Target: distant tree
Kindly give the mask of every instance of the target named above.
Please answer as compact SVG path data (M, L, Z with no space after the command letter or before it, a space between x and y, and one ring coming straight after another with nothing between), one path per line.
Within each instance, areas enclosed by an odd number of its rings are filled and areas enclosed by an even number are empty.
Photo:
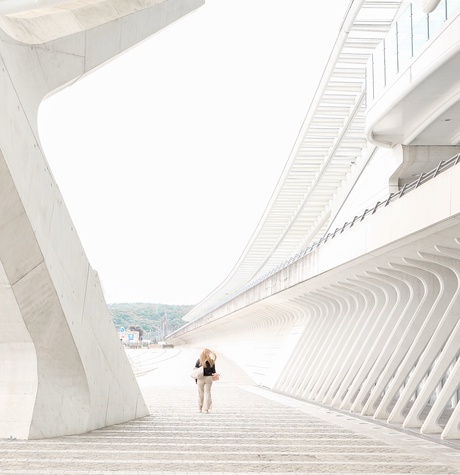
M164 333L164 329L167 333L171 333L184 325L183 316L190 311L193 307L192 305L170 305L154 303L117 303L108 305L115 326L119 329L123 327L127 329L134 327L137 332L139 327L147 337L154 339L164 337L159 334ZM167 316L167 324L165 329L164 321L165 313Z

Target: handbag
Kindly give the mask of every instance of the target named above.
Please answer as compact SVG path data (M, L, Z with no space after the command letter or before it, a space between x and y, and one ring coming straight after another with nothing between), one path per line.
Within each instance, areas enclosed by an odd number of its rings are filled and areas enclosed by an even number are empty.
M204 372L203 366L199 366L201 367L194 367L191 373L191 377L194 379L200 379L204 377L203 370Z

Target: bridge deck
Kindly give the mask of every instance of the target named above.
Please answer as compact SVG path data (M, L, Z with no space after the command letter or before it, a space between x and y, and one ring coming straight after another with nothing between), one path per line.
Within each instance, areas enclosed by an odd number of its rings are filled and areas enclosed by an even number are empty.
M275 394L255 386L224 358L219 357L217 367L223 378L213 385L214 408L208 416L197 411L195 384L188 374L199 353L188 350L169 349L165 350L128 350L151 414L146 418L96 431L83 435L35 441L0 440L0 474L134 474L138 475L157 474L171 475L276 473L317 474L460 474L460 450L378 424Z

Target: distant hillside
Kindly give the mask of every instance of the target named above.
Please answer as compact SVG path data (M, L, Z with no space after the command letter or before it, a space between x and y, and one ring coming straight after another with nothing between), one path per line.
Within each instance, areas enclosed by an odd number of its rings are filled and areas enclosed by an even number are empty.
M192 309L194 305L172 305L148 303L119 303L107 305L112 316L115 326L118 330L122 327L129 330L129 327L138 327L143 331L143 340L161 341L165 335L179 328L185 324L182 317Z

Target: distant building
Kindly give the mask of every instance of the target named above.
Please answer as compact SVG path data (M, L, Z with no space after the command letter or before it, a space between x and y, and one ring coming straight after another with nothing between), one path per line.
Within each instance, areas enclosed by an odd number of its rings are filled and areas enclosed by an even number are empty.
M138 331L128 331L122 330L124 331L118 331L119 338L123 345L126 346L138 346L140 340Z

